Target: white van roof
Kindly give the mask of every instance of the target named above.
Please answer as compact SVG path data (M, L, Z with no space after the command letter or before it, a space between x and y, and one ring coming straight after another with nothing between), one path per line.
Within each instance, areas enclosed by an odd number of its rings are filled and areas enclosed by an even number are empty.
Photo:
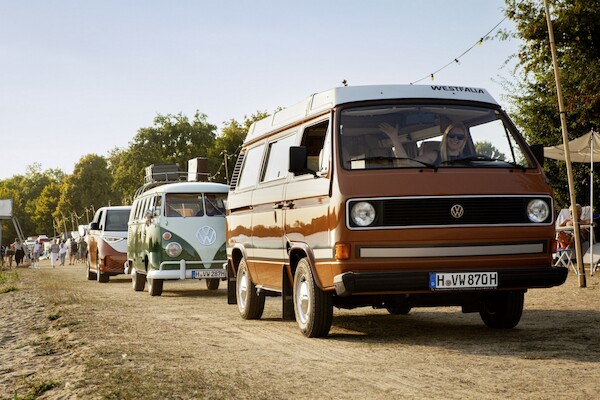
M249 142L275 130L309 117L324 113L338 105L361 101L376 100L409 99L441 99L473 101L499 105L485 89L469 87L436 85L374 85L372 86L356 86L338 87L311 95L301 102L281 110L267 117L252 124L248 132L245 142Z
M224 184L213 182L179 182L175 183L162 184L142 192L137 195L140 196L148 194L159 193L228 193L229 189L229 186Z

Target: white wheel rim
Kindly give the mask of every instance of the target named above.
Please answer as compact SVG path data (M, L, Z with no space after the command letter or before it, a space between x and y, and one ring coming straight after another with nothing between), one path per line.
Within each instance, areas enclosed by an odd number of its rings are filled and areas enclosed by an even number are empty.
M246 301L248 292L248 278L245 270L242 270L241 273L238 286L238 302L241 309L245 309L246 305Z
M298 285L298 289L296 293L296 301L297 315L303 325L307 323L310 310L310 293L308 283L304 277Z

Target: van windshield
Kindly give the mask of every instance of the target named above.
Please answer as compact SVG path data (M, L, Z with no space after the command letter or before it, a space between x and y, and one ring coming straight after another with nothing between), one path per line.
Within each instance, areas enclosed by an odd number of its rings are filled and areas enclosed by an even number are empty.
M190 217L213 216L225 216L226 193L170 193L165 196L166 200L165 209L165 216L170 217Z
M347 169L418 168L428 167L437 168L490 168L531 168L536 165L523 147L524 143L518 136L501 112L493 109L472 106L424 105L385 105L342 109L339 130L343 166Z
M108 210L106 216L106 224L105 231L128 231L128 222L130 210Z

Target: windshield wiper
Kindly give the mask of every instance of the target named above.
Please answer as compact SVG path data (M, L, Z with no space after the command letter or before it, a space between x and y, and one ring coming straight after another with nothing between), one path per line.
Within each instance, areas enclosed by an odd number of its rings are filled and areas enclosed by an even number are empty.
M499 162L507 164L518 168L524 170L527 168L519 163L503 160L504 159L494 158L483 155L473 155L475 156L470 156L452 160L448 160L440 163L445 165L458 164L468 164L474 162L480 161L495 162Z
M439 168L433 164L428 163L420 160L418 159L407 157L398 157L388 156L390 157L382 156L374 156L372 157L368 157L353 159L350 160L350 162L357 161L386 161L405 160L414 161L419 163L426 167L435 169Z

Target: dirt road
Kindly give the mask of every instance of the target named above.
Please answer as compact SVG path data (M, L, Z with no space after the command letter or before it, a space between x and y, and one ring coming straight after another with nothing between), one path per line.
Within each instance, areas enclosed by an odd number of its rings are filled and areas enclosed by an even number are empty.
M572 270L566 284L558 288L529 291L526 295L524 316L515 330L495 331L485 327L477 314L462 314L458 308L416 309L406 316L365 308L354 310L335 310L331 334L325 339L306 339L300 333L295 322L280 321L279 298L268 298L263 318L257 322L240 319L236 306L227 306L224 285L216 292L208 291L203 281L166 282L162 297L150 297L147 292L134 292L128 276L113 277L107 285L86 280L82 264L51 269L46 264L39 270L19 269L18 290L0 294L0 398L89 399L402 399L597 399L600 395L600 280L597 275L588 279L588 288L581 289Z

